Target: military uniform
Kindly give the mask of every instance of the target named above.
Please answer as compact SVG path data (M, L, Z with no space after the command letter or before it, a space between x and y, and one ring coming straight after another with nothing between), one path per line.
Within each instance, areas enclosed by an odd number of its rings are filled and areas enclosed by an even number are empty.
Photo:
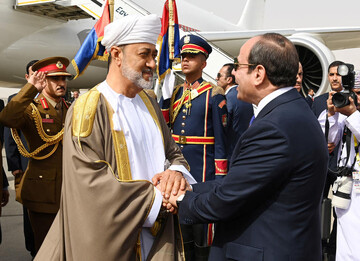
M20 91L7 105L0 114L0 122L4 125L12 129L13 136L19 150L22 155L29 158L28 166L20 183L19 194L17 198L29 211L30 220L34 231L36 248L38 249L59 209L60 201L62 177L62 145L63 127L66 113L69 105L62 99L62 105L60 110L56 110L49 100L42 94L38 94L37 88L31 84L27 83ZM65 57L67 64L57 64L61 68L57 70L48 66L47 69L52 69L56 76L66 76L71 75L65 71L68 61ZM15 129L21 130L27 141L29 151L24 147ZM43 214L40 220L34 221L31 216L33 214ZM35 232L40 230L42 235L40 236ZM48 70L47 76L53 76ZM37 63L33 65L34 69Z
M165 119L171 128L173 137L175 141L180 147L185 158L188 162L190 166L190 172L197 182L203 182L223 177L227 174L227 156L225 132L227 121L227 109L225 95L223 89L208 82L201 78L191 83L186 82L183 84L175 87L171 98L166 100L161 100L160 104ZM181 225L183 236L186 260L207 260L209 248L212 242L213 234L213 224L205 225ZM201 38L195 35L187 35L182 38L180 42L182 56L187 53L203 55L207 58L212 50L210 45Z
M225 131L227 116L226 102L223 90L219 87L215 86L201 78L192 85L194 89L189 89L187 83L175 87L173 95L170 99L166 100L161 103L162 111L166 121L171 127L174 140L180 147L184 156L188 162L193 176L197 182L203 182L217 178L222 177L227 174L227 164Z

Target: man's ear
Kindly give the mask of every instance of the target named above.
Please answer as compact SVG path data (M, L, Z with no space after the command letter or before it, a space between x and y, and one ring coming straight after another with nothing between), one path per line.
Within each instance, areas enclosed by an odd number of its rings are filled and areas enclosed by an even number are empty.
M257 65L255 69L254 69L252 73L253 73L254 77L255 85L261 85L264 81L266 77L266 70L264 66L262 65Z
M123 51L121 47L113 46L112 46L110 50L110 51L112 58L112 62L114 62L118 65L121 65L123 57Z
M206 66L207 65L207 61L205 59L202 63L201 69L203 70Z
M226 79L226 81L228 85L232 83L232 79L233 80L231 76L227 76Z

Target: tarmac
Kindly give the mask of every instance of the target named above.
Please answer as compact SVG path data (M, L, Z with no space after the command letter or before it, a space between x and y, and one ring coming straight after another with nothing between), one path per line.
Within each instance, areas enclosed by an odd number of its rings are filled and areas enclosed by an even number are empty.
M25 242L23 230L23 223L22 206L19 202L15 201L14 179L13 175L9 172L7 170L6 158L3 156L3 165L8 178L9 184L9 188L10 196L8 204L2 208L2 215L0 218L1 227L2 231L2 242L0 246L0 261L31 261L32 257L25 247ZM2 156L5 155L4 150Z

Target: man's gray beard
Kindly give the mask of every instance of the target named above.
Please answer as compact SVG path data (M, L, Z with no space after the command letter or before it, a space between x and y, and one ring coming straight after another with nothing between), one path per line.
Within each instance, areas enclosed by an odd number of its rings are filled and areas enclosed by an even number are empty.
M124 62L122 66L122 72L123 76L130 80L132 82L137 86L144 89L152 89L153 85L153 80L152 82L153 77L150 77L148 82L142 77L142 73L134 70L127 65L125 61Z

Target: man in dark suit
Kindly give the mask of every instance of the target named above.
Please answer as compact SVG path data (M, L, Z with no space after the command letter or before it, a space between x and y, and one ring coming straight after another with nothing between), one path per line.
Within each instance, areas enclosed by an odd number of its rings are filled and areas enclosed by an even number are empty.
M8 171L10 171L15 178L14 182L15 190L18 190L19 188L20 181L26 168L28 164L28 159L22 156L20 153L8 127L4 127L4 141ZM23 227L25 240L25 244L26 248L34 258L35 254L34 237L30 222L27 211L27 207L23 206ZM39 60L31 60L26 66L26 70L25 79L28 80L30 76L33 72L31 66ZM28 149L26 145L26 140L24 136L20 130L18 130L19 135L24 145ZM8 96L8 102L12 101L11 100L16 94Z
M250 121L253 115L253 106L246 102L237 99L237 86L235 82L235 78L232 74L234 67L234 63L228 63L223 66L218 73L216 78L218 86L224 89L225 94L227 103L228 115L227 132L226 143L228 158L229 163L236 144L239 139L243 133L249 126Z
M307 91L307 95L305 99L311 108L314 100L314 91L313 89L308 89Z
M228 175L219 181L212 181L193 185L192 190L170 198L170 203L179 206L179 222L188 224L197 223L218 222L209 260L227 260L306 261L317 261L321 259L320 206L327 168L328 152L321 128L306 102L293 87L295 83L298 69L298 56L294 45L282 35L270 33L252 38L241 47L237 65L233 72L238 84L238 98L256 105L255 118L252 124L239 140L234 150Z
M3 133L3 127L0 123L0 172L1 170L0 177L0 217L1 215L1 211L2 207L6 206L8 202L9 198L8 186L9 184L4 170L2 164L2 146L4 138ZM4 107L4 101L0 99L0 110L1 112ZM2 241L2 236L1 225L0 223L0 245Z

